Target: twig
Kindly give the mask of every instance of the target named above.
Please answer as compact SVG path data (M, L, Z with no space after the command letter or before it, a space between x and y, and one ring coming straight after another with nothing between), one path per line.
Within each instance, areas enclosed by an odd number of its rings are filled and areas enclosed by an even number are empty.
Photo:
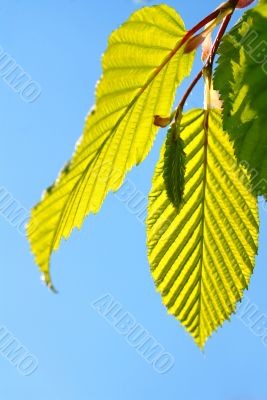
M231 0L232 6L232 10L230 14L225 17L222 23L215 40L209 55L205 64L201 69L188 88L180 101L175 113L175 121L178 120L182 112L187 99L198 82L203 75L203 71L211 68L212 69L215 57L220 44L223 37L236 8L238 0Z

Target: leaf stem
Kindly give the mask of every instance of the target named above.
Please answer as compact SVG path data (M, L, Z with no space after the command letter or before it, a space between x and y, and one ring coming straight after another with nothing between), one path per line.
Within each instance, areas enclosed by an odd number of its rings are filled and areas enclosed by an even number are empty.
M224 18L215 40L209 55L205 64L201 69L188 88L182 98L175 112L175 121L178 121L180 116L182 112L187 99L196 85L203 75L203 72L209 69L212 71L214 60L220 44L223 37L236 8L238 0L228 0L232 7L232 12ZM221 11L220 9L215 11Z
M239 0L228 0L228 1L224 3L211 13L203 19L191 29L189 30L182 40L182 44L185 44L185 42L201 29L211 22L212 21L216 19L221 13L230 8L232 8L233 12Z
M180 101L175 114L175 120L177 121L179 117L180 114L182 113L185 103L189 96L192 91L202 76L203 74L203 69L201 69L188 88Z

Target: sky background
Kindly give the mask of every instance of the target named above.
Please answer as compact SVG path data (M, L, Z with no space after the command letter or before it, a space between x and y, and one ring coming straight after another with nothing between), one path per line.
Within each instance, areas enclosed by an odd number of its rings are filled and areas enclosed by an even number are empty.
M235 316L208 341L203 355L191 338L173 317L168 315L154 287L147 260L145 226L113 195L109 195L100 213L87 219L81 232L75 231L67 243L63 243L52 261L52 276L59 295L53 295L40 281L40 274L35 264L26 238L0 216L0 243L1 265L0 296L0 326L5 326L38 358L39 367L33 375L24 378L5 358L0 356L0 399L7 400L130 400L134 399L239 400L267 400L267 347ZM1 0L0 5L0 45L43 88L40 96L33 104L26 103L0 78L1 139L0 154L0 186L4 186L28 210L38 201L43 190L53 182L62 166L69 158L82 131L85 117L94 102L95 83L101 74L101 55L106 47L108 35L135 10L140 6L131 0L65 1ZM96 299L108 292L175 357L175 366L165 375L158 375L90 305ZM266 288L267 284L267 214L261 211L260 249L255 270L247 296L256 305L260 314L267 314ZM132 170L128 177L146 199L150 189L153 172L165 134L162 129L149 156L141 166ZM201 10L199 0L183 1L168 0L168 4L174 6L180 11L187 27L191 27L221 2L216 0L201 2ZM200 84L189 99L187 108L202 106L202 88ZM199 70L200 64L195 63L194 71Z

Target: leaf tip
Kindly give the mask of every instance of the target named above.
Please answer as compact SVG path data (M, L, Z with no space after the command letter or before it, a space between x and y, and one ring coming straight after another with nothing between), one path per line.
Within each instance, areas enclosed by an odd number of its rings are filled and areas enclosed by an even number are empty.
M56 288L54 286L51 279L49 272L46 272L41 275L41 280L54 294L58 294L58 292Z

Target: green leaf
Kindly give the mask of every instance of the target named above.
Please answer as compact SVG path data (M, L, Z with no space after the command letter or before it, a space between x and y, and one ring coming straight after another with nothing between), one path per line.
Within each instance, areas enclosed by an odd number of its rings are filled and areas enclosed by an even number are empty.
M215 110L209 111L193 110L184 115L181 121L181 136L185 144L186 164L184 204L180 211L175 208L168 198L163 175L165 147L163 147L153 180L152 189L149 199L147 226L149 260L153 277L169 313L173 314L193 337L196 343L203 349L206 339L236 310L236 302L242 298L243 290L247 288L253 269L258 243L258 210L256 197L248 190L249 178L245 169L237 163L229 137L222 129L221 111Z
M77 146L72 159L60 174L54 185L47 190L41 201L33 210L28 229L28 235L35 258L48 285L52 286L50 277L49 264L51 253L58 249L62 237L67 239L74 227L80 228L86 215L98 212L108 192L118 190L123 181L125 175L133 166L142 162L149 152L158 129L153 123L155 115L170 115L176 89L179 84L190 72L194 55L184 55L181 41L186 32L183 22L175 10L165 5L147 7L134 13L129 20L110 36L107 50L103 58L103 76L97 87L96 96L96 108L87 118L83 135Z
M180 129L179 125L173 124L168 131L165 145L164 164L164 173L163 173L166 189L169 199L178 210L182 204L184 189L185 162L184 143L180 135Z
M255 194L262 195L267 195L267 135L266 131L267 121L267 45L267 2L263 1L256 7L248 11L243 18L224 38L219 50L218 66L215 75L214 87L220 91L221 97L224 102L224 128L230 135L234 142L235 150L239 161L247 165L252 177L252 188Z

